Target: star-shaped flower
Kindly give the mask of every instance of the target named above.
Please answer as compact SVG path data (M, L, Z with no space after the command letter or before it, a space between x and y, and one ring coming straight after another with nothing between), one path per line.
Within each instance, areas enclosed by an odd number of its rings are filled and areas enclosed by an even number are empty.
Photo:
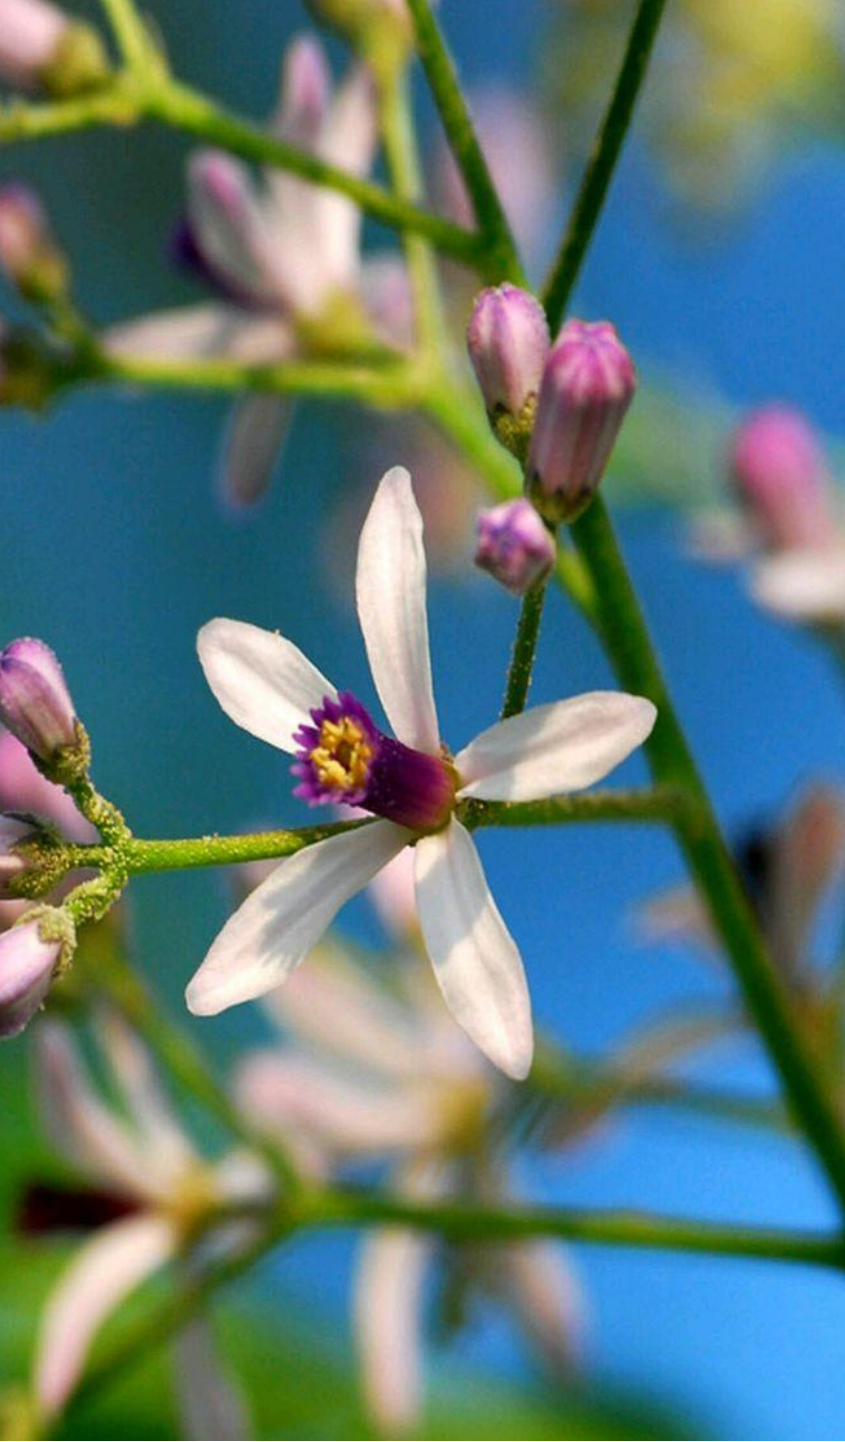
M426 610L426 569L421 520L407 471L397 466L382 479L360 537L357 573L357 605L374 683L395 735L382 732L356 697L338 692L288 639L241 622L218 618L200 630L199 654L208 682L225 712L245 730L295 756L296 793L312 804L347 802L372 812L379 820L308 847L282 863L228 921L187 989L188 1008L206 1016L263 994L284 980L320 939L341 907L407 845L415 845L415 890L422 936L444 999L458 1023L494 1063L514 1078L525 1078L532 1062L533 1042L529 996L521 958L490 893L473 840L455 812L462 799L527 802L586 787L605 776L650 734L657 713L651 701L622 693L596 692L533 709L494 725L453 756L442 743L433 696Z

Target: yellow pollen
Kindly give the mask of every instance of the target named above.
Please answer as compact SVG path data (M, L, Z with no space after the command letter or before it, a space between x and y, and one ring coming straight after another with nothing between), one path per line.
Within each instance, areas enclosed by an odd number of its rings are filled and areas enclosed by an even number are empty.
M320 731L320 743L310 753L310 760L314 767L318 781L327 788L340 791L358 790L365 785L369 771L369 765L373 755L373 747L360 723L349 717L344 717L338 722L323 720Z

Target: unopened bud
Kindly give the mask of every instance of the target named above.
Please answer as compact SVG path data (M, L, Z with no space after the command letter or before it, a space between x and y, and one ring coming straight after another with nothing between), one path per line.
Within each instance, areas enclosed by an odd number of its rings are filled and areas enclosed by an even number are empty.
M46 212L37 195L27 186L14 182L0 187L0 265L10 280L25 298L38 302L58 299L67 290L68 272L66 259L53 238Z
M32 637L11 642L0 654L0 719L6 727L34 756L47 763L53 762L61 751L78 746L79 730L72 701L57 657L45 643Z
M66 14L47 0L0 0L0 77L10 85L35 93L44 92L60 97L78 94L101 84L109 74L108 62L99 34L87 24L70 20Z
M830 483L825 458L813 429L799 412L783 405L768 405L750 414L735 431L730 445L730 470L739 498L749 515L764 546L774 551L824 546L835 538L837 528L831 502Z
M499 287L484 290L477 300L467 329L467 346L492 426L501 442L517 455L524 455L533 422L538 393L550 346L548 327L542 305L527 292L507 283Z
M543 520L529 500L520 498L481 512L478 519L478 540L475 555L475 564L489 573L515 595L521 595L548 575L554 563L556 551L554 540Z
M566 323L549 353L543 375L528 460L528 481L535 504L550 521L572 521L585 508L601 481L622 422L636 389L636 371L631 357L610 322L588 323L573 319Z
M40 919L33 919L18 924L0 935L0 1038L7 1039L18 1035L27 1025L44 1002L60 961L62 950L62 940L43 936Z

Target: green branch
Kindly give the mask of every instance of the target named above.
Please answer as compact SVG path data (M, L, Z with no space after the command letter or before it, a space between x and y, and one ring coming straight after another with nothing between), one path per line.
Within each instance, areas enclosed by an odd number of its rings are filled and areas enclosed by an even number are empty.
M511 230L474 129L469 109L458 78L456 69L428 0L407 0L413 18L419 55L446 135L470 196L478 225L492 263L496 264L501 277L519 285L525 284L525 277Z
M527 591L522 601L512 652L501 715L502 720L524 711L531 682L534 660L548 583L544 580Z
M579 189L565 236L544 287L543 296L550 327L553 333L560 324L598 221L622 147L630 126L633 110L644 79L662 16L666 0L640 0L622 64L610 102L602 121L588 166Z

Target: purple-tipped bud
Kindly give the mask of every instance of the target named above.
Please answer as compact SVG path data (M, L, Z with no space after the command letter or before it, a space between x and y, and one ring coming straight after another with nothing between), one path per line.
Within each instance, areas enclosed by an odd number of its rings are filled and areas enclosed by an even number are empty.
M491 422L504 413L515 420L526 420L530 427L531 414L540 386L550 346L548 327L542 306L531 294L509 284L484 290L476 301L467 331L468 350Z
M32 920L17 925L0 935L0 1038L7 1039L18 1035L26 1026L41 1006L49 990L61 953L61 941L42 939L40 921Z
M61 10L46 0L0 0L0 79L11 85L33 93L46 92L61 96L76 94L102 82L108 74L108 65L101 41L96 31L86 24L73 21Z
M550 351L543 375L528 460L528 478L536 504L549 519L571 521L585 508L601 480L624 417L636 390L636 370L629 354L610 322L589 323L573 319L566 323Z
M480 513L478 519L478 536L475 558L475 564L489 573L515 595L523 595L532 586L547 576L554 563L556 551L554 540L534 506L525 498L519 498Z
M39 639L25 638L11 643L0 654L0 719L9 731L39 759L49 763L62 748L76 746L78 742L77 724L73 705L58 659L50 648Z
M819 547L828 544L836 535L836 522L833 512L827 466L818 440L810 425L800 413L786 406L771 405L752 412L735 431L730 446L730 470L741 502L749 514L765 546L772 550Z
M0 265L12 283L27 297L34 300L51 300L61 295L67 287L67 264L52 235L46 211L34 191L20 183L13 182L0 187Z

